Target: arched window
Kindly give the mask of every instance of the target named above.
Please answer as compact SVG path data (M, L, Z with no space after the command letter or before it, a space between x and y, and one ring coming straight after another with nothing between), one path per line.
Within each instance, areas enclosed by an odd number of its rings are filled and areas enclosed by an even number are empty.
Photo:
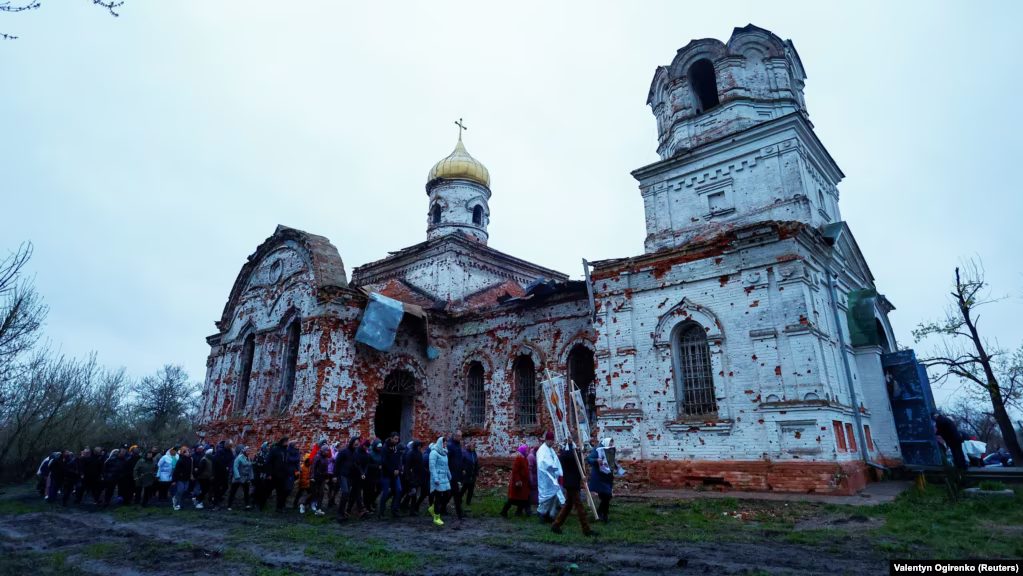
M679 416L702 416L715 413L717 409L710 358L710 353L705 329L698 324L690 322L676 328L672 344L675 370L676 398Z
M245 339L242 350L242 359L239 384L236 402L236 412L241 413L245 410L247 401L255 349L255 338L254 334L249 334Z
M517 398L516 407L518 426L534 426L537 422L535 372L535 366L533 361L529 356L521 355L516 361L514 367L514 374L517 386Z
M719 105L716 77L714 67L709 59L699 59L691 65L687 74L694 97L694 103L697 115Z
M596 393L594 384L595 372L595 365L593 352L585 346L578 344L571 349L568 358L568 372L570 380L574 382L584 399L587 418L592 427L596 421Z
M479 226L483 226L484 216L484 212L482 206L476 205L473 210L473 224Z
M475 361L470 364L468 372L468 424L475 426L483 426L485 418L485 408L484 371L482 364Z
M280 403L281 412L289 406L293 398L296 379L297 363L298 362L300 334L300 319L295 319L290 323L287 333L287 346L285 360L285 370L282 388L282 395Z
M435 204L431 210L431 220L432 224L439 224L441 221L441 207L439 204Z

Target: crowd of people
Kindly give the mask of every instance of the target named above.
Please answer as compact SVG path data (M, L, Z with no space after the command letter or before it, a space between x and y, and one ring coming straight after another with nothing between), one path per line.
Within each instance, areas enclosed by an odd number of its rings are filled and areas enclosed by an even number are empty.
M321 516L336 506L336 521L385 515L389 505L391 517L418 516L424 500L435 525L441 525L451 503L458 520L466 518L464 506L471 506L480 469L474 440L457 431L449 438L441 437L431 445L417 440L402 444L396 432L385 440L352 438L344 446L321 439L305 456L288 436L254 450L227 440L217 444L177 445L165 450L156 447L146 450L126 445L108 452L102 447L86 448L76 455L70 450L49 455L38 468L38 491L48 502L81 505L88 494L96 506L106 507L112 504L147 506L154 502L170 503L175 511L190 507L232 510L240 499L244 510L264 509L273 496L277 513L285 512L291 495L291 508ZM531 515L533 505L540 522L551 523L556 534L574 509L585 534L596 535L589 526L580 496L583 475L576 457L576 447L570 442L556 449L553 433L548 432L538 447L520 446L514 460L508 493L501 515L505 518L513 505L517 515ZM598 517L607 523L614 473L624 473L608 456L614 442L607 438L594 446L585 460L590 468L588 487L599 498Z

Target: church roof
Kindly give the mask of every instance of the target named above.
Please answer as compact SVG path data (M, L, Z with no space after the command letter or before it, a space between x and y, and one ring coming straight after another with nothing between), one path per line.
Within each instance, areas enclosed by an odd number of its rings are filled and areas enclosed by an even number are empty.
M428 190L431 183L438 179L458 179L472 181L489 188L490 181L489 172L485 166L469 154L462 143L461 134L453 152L449 155L435 164L428 174Z

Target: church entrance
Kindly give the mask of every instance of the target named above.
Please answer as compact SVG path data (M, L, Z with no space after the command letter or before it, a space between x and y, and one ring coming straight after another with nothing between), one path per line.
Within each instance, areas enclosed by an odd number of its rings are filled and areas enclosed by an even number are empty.
M379 392L374 421L374 435L383 440L389 437L392 432L398 432L403 443L407 443L412 438L413 414L416 386L416 381L412 373L406 370L394 370L386 377L384 387Z

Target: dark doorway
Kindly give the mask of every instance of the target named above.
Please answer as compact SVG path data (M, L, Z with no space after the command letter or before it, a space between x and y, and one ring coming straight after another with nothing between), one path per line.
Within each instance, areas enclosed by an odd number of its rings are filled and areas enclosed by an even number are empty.
M402 442L407 442L411 439L413 424L413 412L417 383L416 379L412 373L407 370L394 370L385 378L384 387L380 391L374 421L374 432L377 437L383 440L393 432L398 432Z
M568 355L568 366L569 378L573 381L583 397L586 408L586 413L591 427L596 424L596 398L594 382L595 374L595 361L593 353L590 349L582 345L575 345Z
M396 431L401 433L402 415L406 396L395 394L380 393L374 423L374 432L376 436L382 440L388 438L391 433Z

